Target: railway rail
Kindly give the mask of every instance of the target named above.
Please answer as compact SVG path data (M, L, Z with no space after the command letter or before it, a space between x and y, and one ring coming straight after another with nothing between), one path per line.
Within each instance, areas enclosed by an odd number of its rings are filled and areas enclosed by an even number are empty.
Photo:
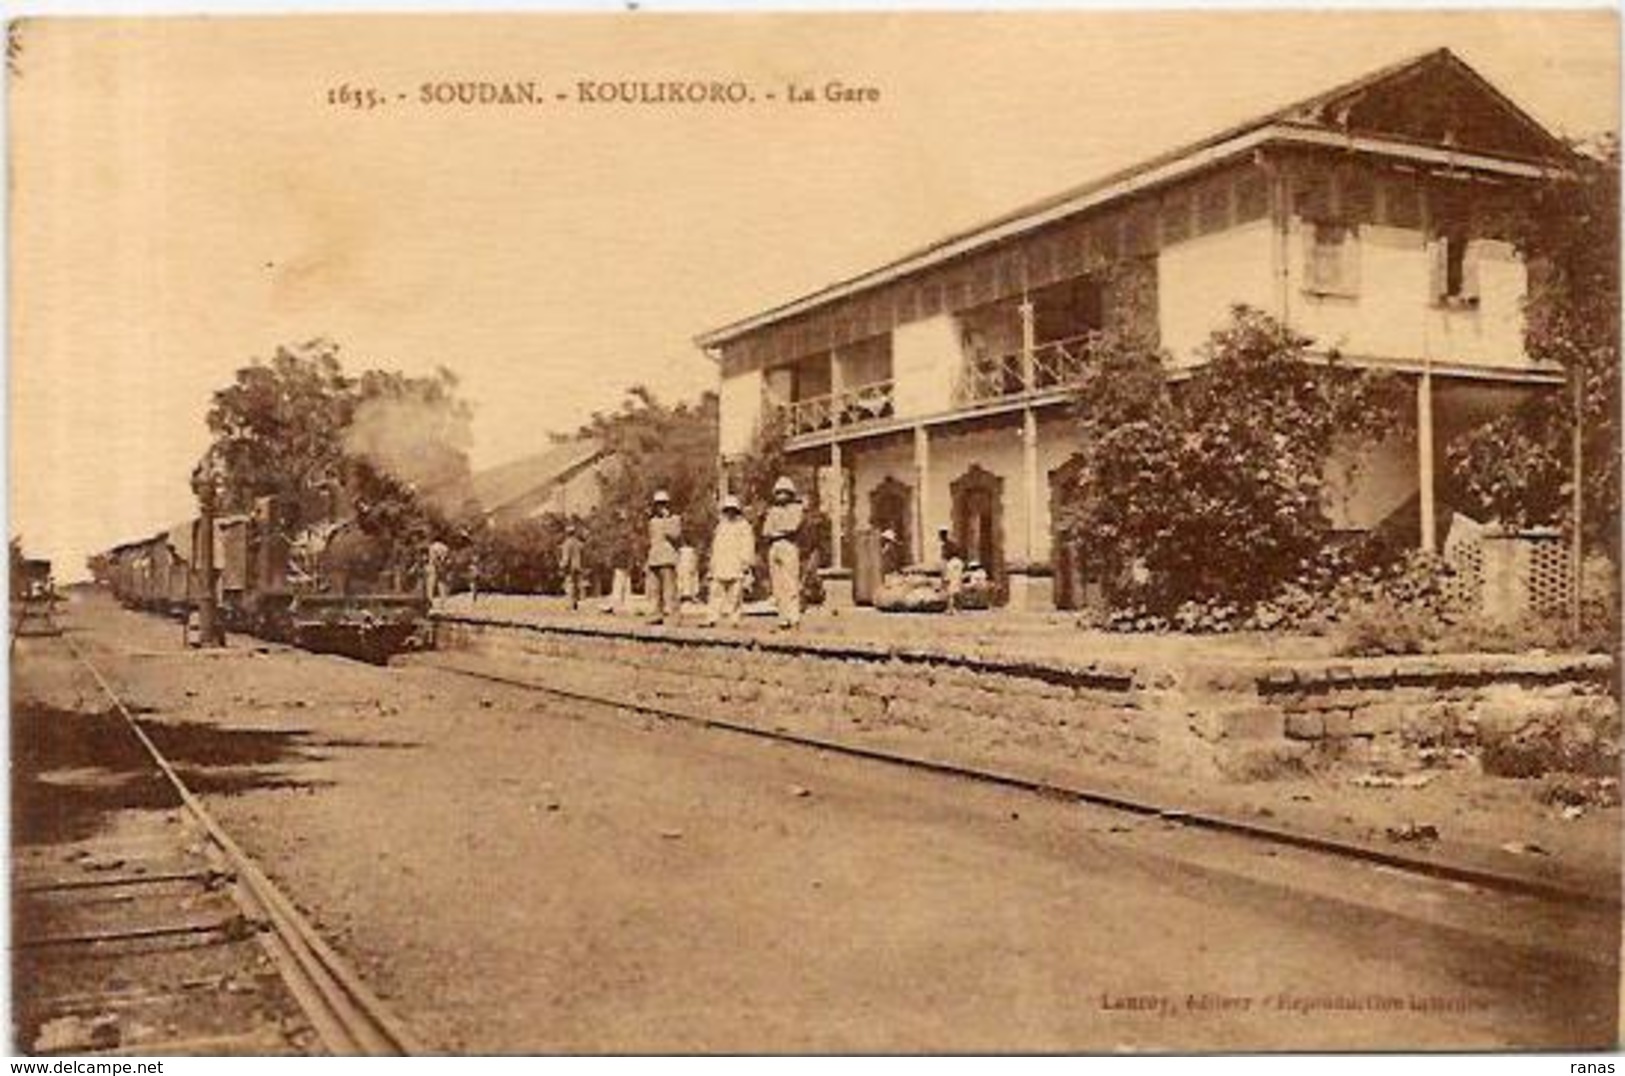
M121 931L102 940L117 940L145 933L252 932L275 966L288 991L325 1051L344 1056L407 1056L426 1052L422 1045L316 931L255 861L235 842L186 783L103 673L69 637L61 638L78 663L86 669L177 796L186 813L205 836L220 866L206 870L175 870L125 878L82 879L64 883L47 883L36 890L74 888L84 890L194 882L227 890L239 913L221 918ZM99 939L91 935L36 938L41 946L94 943ZM104 997L99 1003L117 1007L117 997Z
M1610 909L1619 907L1621 895L1617 890L1597 891L1542 878L1496 870L1491 867L1417 855L1371 843L1333 837L1206 810L1188 809L1101 789L896 752L723 717L710 716L648 702L547 684L534 679L469 668L419 655L415 664L469 678L520 688L570 700L721 731L1024 792L1040 796L1088 804L1143 818L1154 818L1276 846L1288 847L1413 875L1474 886L1489 891Z

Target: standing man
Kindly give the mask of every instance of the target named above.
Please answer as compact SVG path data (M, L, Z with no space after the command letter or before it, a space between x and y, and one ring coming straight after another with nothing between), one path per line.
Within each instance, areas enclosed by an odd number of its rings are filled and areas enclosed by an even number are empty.
M446 543L437 538L429 544L426 555L425 584L426 596L432 601L438 598L446 597L448 588L445 579L445 572L451 549Z
M681 519L671 512L669 494L662 489L654 494L652 512L648 528L649 548L646 562L651 593L652 613L651 623L662 624L666 616L676 614L678 598L676 582L676 568L678 561L678 548L681 538Z
M710 570L712 585L712 608L707 624L715 624L719 616L733 627L741 624L744 580L756 557L756 536L751 523L743 516L739 499L730 493L721 502L721 516L714 535L710 558Z
M804 521L804 509L798 498L795 485L788 476L781 476L774 485L773 502L764 519L763 535L769 542L768 554L771 588L779 614L779 628L786 630L798 627L801 618L801 576L798 537Z
M559 564L562 574L564 591L569 603L569 608L573 612L579 609L582 586L584 544L579 534L579 528L574 520L566 522L565 534L559 550Z

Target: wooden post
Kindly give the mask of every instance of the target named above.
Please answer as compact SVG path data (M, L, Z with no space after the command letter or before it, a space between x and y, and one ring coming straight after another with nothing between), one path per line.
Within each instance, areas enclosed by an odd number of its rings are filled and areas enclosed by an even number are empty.
M1039 468L1038 461L1038 433L1035 410L1031 407L1024 409L1022 433L1023 449L1023 493L1026 514L1025 541L1025 558L1029 569L1035 564L1038 541Z
M929 495L930 470L929 465L929 440L926 428L922 424L914 428L914 459L916 484L914 542L914 563L924 563L927 558L926 534L932 523L930 514Z
M1038 467L1036 414L1030 405L1023 409L1022 442L1023 459L1022 486L1025 512L1024 557L1029 571L1035 559L1037 544ZM1030 297L1024 296L1020 307L1022 336L1022 368L1024 389L1030 394L1036 389L1035 351L1036 345L1035 309Z
M844 558L843 551L845 532L845 481L842 444L837 440L831 443L831 466L833 478L834 503L830 507L832 549L831 554L831 566L836 569L844 568Z
M1584 378L1583 371L1576 366L1572 371L1573 387L1573 414L1571 438L1572 469L1571 480L1572 529L1570 554L1571 570L1570 620L1573 632L1578 636L1582 625L1582 618L1583 520L1584 505L1583 486L1584 471L1583 450L1583 428Z
M839 349L832 348L830 353L831 417L832 436L831 447L831 464L834 480L835 498L830 510L832 543L831 566L837 570L844 566L843 550L845 530L845 489L843 451L839 438L845 403L844 372L841 365Z
M199 498L200 517L197 524L198 534L194 535L195 572L199 580L200 593L198 601L199 633L199 646L213 648L223 644L223 636L220 631L214 579L214 536L215 500L212 490L204 489Z
M1417 413L1420 525L1420 548L1426 552L1437 552L1437 531L1434 480L1435 472L1432 385L1431 367L1425 367L1418 381Z
M1024 391L1031 392L1035 389L1035 311L1030 297L1024 296L1019 308L1021 323L1021 358Z

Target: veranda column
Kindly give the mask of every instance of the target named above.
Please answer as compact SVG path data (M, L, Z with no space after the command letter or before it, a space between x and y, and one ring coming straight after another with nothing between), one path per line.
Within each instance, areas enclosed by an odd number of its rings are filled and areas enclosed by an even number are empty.
M831 567L838 570L844 568L844 546L846 501L843 452L839 437L845 408L843 371L838 349L830 349L831 421L834 439L831 443L831 467L835 492L834 503L830 512L832 544Z
M1420 525L1420 548L1426 552L1435 552L1437 548L1437 530L1434 479L1435 474L1432 376L1429 367L1424 369L1418 381L1417 413Z
M834 502L830 510L832 550L831 555L831 565L835 570L844 568L843 547L844 543L846 503L843 452L841 443L837 440L831 443L831 469L833 477Z
M1029 571L1035 561L1037 546L1038 465L1036 413L1030 403L1023 411L1023 427L1022 431L1023 459L1022 485L1025 511L1024 555ZM1029 394L1036 389L1035 362L1036 335L1034 307L1030 299L1024 299L1020 307L1022 336L1022 364L1024 387Z
M1032 573L1037 561L1039 484L1038 477L1038 438L1036 413L1030 402L1022 411L1022 467L1021 494L1024 512L1023 561L1020 572L1009 574L1009 605L1016 609L1033 609L1038 605ZM1024 388L1029 395L1036 390L1036 336L1034 307L1030 299L1024 299L1020 307L1022 338L1022 371Z
M914 459L916 492L913 560L917 563L924 563L927 557L926 533L931 524L929 497L930 470L929 465L929 442L926 428L922 425L914 428Z

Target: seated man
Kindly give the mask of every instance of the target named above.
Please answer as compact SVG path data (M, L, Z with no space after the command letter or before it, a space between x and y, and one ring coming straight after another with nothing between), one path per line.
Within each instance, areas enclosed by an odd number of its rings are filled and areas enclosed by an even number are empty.
M946 601L946 612L951 615L957 613L960 607L960 595L963 588L965 561L959 545L952 539L948 526L943 526L938 529L940 556Z

